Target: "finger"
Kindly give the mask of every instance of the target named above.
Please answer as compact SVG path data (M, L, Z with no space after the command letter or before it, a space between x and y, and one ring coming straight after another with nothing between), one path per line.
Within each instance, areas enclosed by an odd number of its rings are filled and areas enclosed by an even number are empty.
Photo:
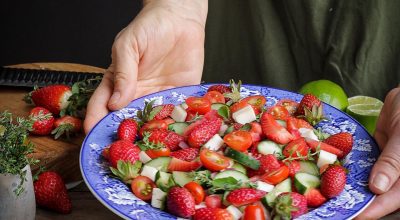
M384 149L379 157L372 170L370 176L369 182L369 186L372 192L379 194L381 194L389 190L392 186L398 179L400 174L400 129L396 129L397 131L391 135L387 142L386 146L384 146Z
M108 101L111 96L112 92L112 75L110 71L106 71L101 82L91 97L88 103L84 123L84 130L86 134L91 130L98 121L108 114L108 109L107 105Z
M377 196L373 202L358 216L357 215L356 219L364 220L373 219L378 219L400 208L400 203L398 198L400 197L400 180L397 180L395 184L387 193Z
M122 108L126 106L129 102L133 100L135 95L137 80L137 75L139 59L139 55L135 46L131 43L132 41L121 36L121 37L116 40L113 46L112 53L112 65L114 66L113 77L114 86L113 89L113 93L108 103L109 110L117 110Z

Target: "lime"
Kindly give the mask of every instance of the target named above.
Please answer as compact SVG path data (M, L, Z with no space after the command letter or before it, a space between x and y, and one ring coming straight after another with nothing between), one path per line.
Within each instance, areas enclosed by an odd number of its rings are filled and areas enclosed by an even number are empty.
M343 111L345 110L348 105L348 98L342 87L335 83L331 81L327 80L315 80L317 81L312 81L305 84L300 88L299 93L303 94L310 93L314 95L320 99L320 100L333 106Z
M364 126L371 135L374 133L376 125L378 118L379 115L383 105L383 102L378 99L372 97L364 96L355 96L348 99L349 105L346 110L347 113L354 118Z

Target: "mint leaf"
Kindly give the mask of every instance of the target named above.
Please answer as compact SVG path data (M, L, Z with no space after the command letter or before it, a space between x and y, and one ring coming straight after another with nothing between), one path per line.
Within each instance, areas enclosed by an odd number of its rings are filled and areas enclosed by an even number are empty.
M228 120L230 119L230 111L228 106L222 105L224 106L221 106L218 110L218 114L225 119Z
M241 127L240 130L246 131L250 131L252 126L251 125L250 123L247 123Z

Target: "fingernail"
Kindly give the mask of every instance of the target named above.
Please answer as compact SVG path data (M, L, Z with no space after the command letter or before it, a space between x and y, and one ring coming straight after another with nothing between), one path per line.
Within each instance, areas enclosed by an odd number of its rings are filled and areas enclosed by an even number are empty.
M384 174L381 173L377 174L373 180L373 185L382 191L385 192L388 190L389 186L389 178Z
M110 99L110 104L113 105L117 103L119 101L120 97L120 93L118 92L114 92Z

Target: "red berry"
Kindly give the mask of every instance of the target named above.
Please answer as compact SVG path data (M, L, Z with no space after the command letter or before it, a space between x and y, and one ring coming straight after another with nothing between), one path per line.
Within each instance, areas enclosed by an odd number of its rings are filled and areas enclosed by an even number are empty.
M295 138L284 128L284 127L277 123L273 116L271 114L264 112L260 120L261 125L263 133L269 139L279 144L286 144Z
M57 119L56 120L54 123L54 125L55 129L50 133L55 134L55 139L56 139L61 136L61 135L66 134L67 138L69 138L70 134L80 132L82 128L82 120L76 117L75 117L67 115Z
M139 158L140 149L135 145L131 142L126 140L119 140L114 142L110 145L109 154L109 160L112 166L112 167L116 168L119 160L132 162L132 164L136 162Z
M59 115L60 111L64 109L68 106L69 101L68 100L69 98L72 94L71 88L69 86L63 85L51 85L33 91L31 95L31 98L34 104L37 106L43 107L47 109L51 112L56 115Z
M323 195L328 198L332 198L340 194L343 190L346 183L346 174L345 170L342 166L338 165L330 165L325 171L322 175L321 180L321 185L320 189L322 194Z
M208 120L205 120L200 124L192 130L188 137L188 144L192 147L198 148L202 146L204 144L213 136L218 133L222 124L222 120L221 119L216 117L217 118L212 118Z
M306 213L307 211L307 202L306 198L302 195L298 193L294 192L284 192L279 195L276 199L275 210L276 214L282 218L283 219L290 219L295 218Z
M164 129L154 129L150 131L149 141L155 143L161 143L166 147L167 147L172 151L174 151L180 149L179 144L180 142L184 141L184 140L183 136L180 135L172 131L171 131Z
M321 105L321 101L315 96L311 94L305 94L299 104L296 111L296 115L303 115L304 117L305 113L304 108L306 108L310 110L311 111L314 105L318 107Z
M342 133L335 134L327 138L324 142L337 148L344 152L342 157L344 157L352 150L353 144L353 138L351 134L346 132L342 132Z
M205 207L207 208L203 208L197 209L195 215L193 216L193 220L233 220L233 216L225 209L219 208L211 208Z
M138 128L139 128L138 124L134 119L130 118L128 119L124 119L120 124L117 131L117 135L118 139L124 140L128 140L132 142L135 140L138 134Z
M166 105L156 106L154 107L152 111L159 111L157 113L153 112L155 113L155 115L153 119L157 120L161 120L166 118L170 116L175 106L172 104L164 104Z
M55 119L50 111L42 107L34 107L30 112L30 116L34 121L31 132L32 134L41 135L49 135L52 131Z
M242 188L231 191L226 198L226 200L230 203L235 206L240 206L245 205L259 201L261 198L265 196L266 192L259 190L251 188Z
M183 149L173 152L172 152L170 156L173 157L177 158L181 160L190 161L194 160L198 155L199 153L199 149L197 148L185 148L187 149Z
M309 207L318 207L324 203L325 203L327 199L321 194L320 190L312 188L308 190L307 190L304 195L306 197L307 201L308 208Z
M192 195L187 189L179 187L172 187L169 191L167 197L167 208L169 212L180 217L187 218L195 214L195 201Z

